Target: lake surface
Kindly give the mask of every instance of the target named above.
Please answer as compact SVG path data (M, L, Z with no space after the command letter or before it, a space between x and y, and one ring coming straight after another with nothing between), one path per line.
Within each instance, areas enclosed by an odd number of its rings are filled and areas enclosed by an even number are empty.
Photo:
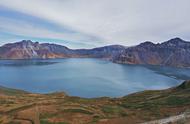
M62 59L40 60L0 60L0 85L6 87L15 88L37 93L45 93L59 91L64 91L70 95L85 97L101 97L105 96L114 97L118 97L126 95L131 93L148 89L163 89L178 85L184 80L190 79L190 69L153 66L129 65L118 64L107 61L96 59L86 59Z

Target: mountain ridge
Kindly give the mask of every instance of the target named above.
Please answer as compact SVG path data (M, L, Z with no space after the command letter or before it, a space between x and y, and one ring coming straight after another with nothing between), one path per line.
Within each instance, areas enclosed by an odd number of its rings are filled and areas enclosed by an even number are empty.
M149 41L144 42L139 44L139 45L128 47L120 45L112 45L100 47L89 49L71 49L65 46L60 45L56 44L45 43L33 42L30 40L23 40L19 42L6 44L0 47L0 59L40 59L63 58L97 58L106 59L116 63L129 64L141 64L162 65L178 67L189 67L190 65L190 42L182 40L183 39L178 38L174 38L165 42L159 43L156 44Z
M114 57L114 62L118 63L135 64L142 64L161 65L167 66L182 67L189 67L190 65L190 42L185 41L179 38L175 38L164 42L155 44L151 42L145 42L133 47L130 47L123 52Z

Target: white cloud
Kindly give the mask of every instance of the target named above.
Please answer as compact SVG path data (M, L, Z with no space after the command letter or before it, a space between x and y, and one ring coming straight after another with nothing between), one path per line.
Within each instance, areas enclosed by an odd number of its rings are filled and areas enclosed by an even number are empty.
M61 26L66 26L66 27L81 33L82 34L76 34L76 39L84 39L86 38L79 35L84 34L91 36L95 36L105 42L105 44L116 44L133 45L146 40L160 41L169 39L178 36L186 39L190 39L190 36L186 33L190 31L190 17L188 16L190 2L189 0L145 0L14 0L14 2L11 0L1 0L0 5L4 6L17 11L41 18L42 18L55 23ZM75 37L75 36L68 34L62 34L53 32L53 37L64 38ZM30 27L34 31L29 33L26 29L24 32L33 35L38 35L42 30L38 30L36 27ZM52 37L52 31L43 30L43 34L46 36ZM96 41L92 41L92 43Z
M68 46L70 46L74 49L77 44L79 45L81 45L83 44L84 46L93 47L99 43L93 43L93 44L89 42L90 38L92 40L94 40L92 36L86 35L79 32L71 32L69 31L59 32L51 30L46 29L48 28L37 26L34 24L26 22L21 20L17 20L8 18L0 17L0 30L6 33L13 35L19 36L19 38L14 38L11 37L7 38L7 41L12 42L19 41L17 40L22 40L26 37L32 37L38 39L50 39L55 40L53 39L62 40L66 41L64 43L68 42L69 40L71 43L72 44ZM1 39L1 45L5 43L5 38ZM21 39L20 37L24 36ZM75 44L75 46L72 45ZM12 40L14 41L11 41ZM59 43L60 45L60 42Z
M85 36L82 35L84 34L76 33L71 33L67 32L61 33L63 32L57 32L49 30L48 30L45 28L35 26L30 23L25 22L21 20L17 20L6 18L0 17L1 22L0 23L0 29L7 32L14 33L15 31L16 35L21 35L30 37L45 38L50 38L70 40L76 40L81 41L83 39L88 38Z

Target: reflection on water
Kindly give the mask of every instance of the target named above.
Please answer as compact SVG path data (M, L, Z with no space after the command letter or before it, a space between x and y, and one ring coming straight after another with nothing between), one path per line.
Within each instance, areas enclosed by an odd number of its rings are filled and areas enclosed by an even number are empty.
M153 66L127 65L117 64L107 61L95 59L86 59L60 59L38 60L0 60L0 85L12 88L16 88L21 89L32 92L43 93L59 91L64 91L71 95L86 97L94 97L107 96L114 97L123 96L135 92L150 89L163 89L171 87L179 84L184 80L190 79L190 69Z
M17 67L18 65L18 67L23 66L34 66L32 65L39 66L46 65L55 64L59 62L52 62L44 60L1 60L0 62L0 66L13 66Z
M180 68L170 67L160 66L156 66L146 65L148 66L144 66L146 67L151 70L152 70L156 73L167 76L173 78L181 80L189 80L190 78L190 74L188 74L190 69L188 68Z

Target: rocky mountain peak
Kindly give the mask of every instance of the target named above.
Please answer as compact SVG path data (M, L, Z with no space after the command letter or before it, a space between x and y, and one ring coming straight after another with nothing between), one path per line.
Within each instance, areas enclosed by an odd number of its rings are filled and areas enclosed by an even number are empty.
M34 45L34 44L35 43L30 40L23 40L17 43L23 47L30 47Z
M30 43L34 43L30 40L23 40L19 42L23 43L27 43L25 44Z
M150 41L147 41L142 43L138 46L145 47L143 46L150 47L156 45Z
M172 39L171 39L161 44L168 46L173 47L186 46L190 44L188 42L183 40L183 39L177 37Z
M184 42L184 40L178 37L172 39L170 39L169 42L176 43L180 42Z

